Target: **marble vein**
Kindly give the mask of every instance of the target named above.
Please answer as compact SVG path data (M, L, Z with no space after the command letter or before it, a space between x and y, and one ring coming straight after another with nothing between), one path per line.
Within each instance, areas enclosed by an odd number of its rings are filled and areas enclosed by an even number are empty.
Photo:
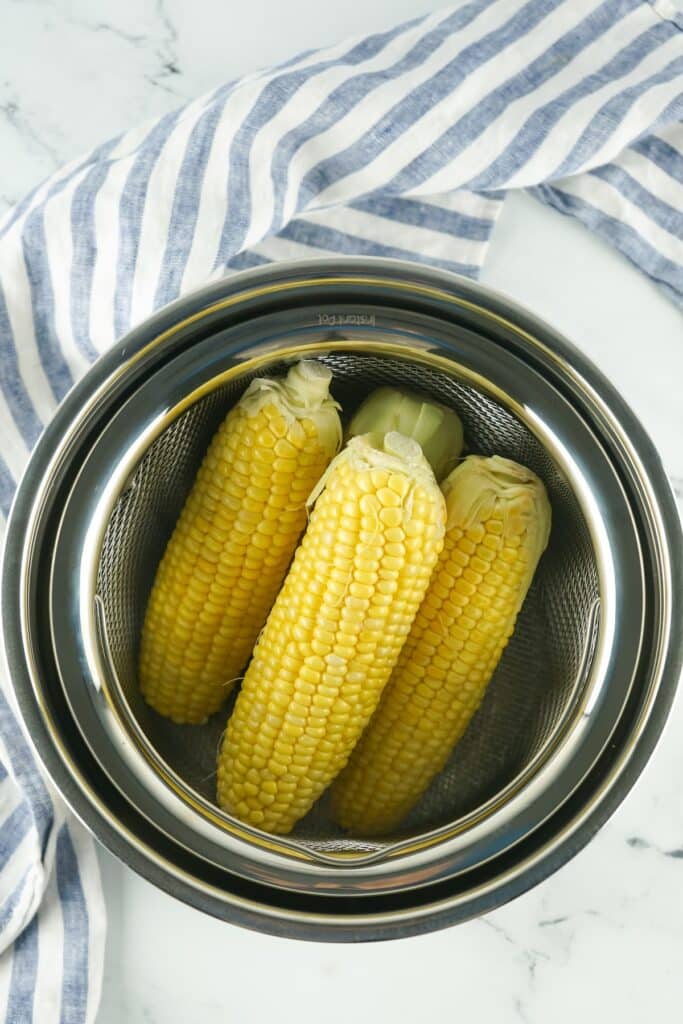
M640 836L632 836L626 839L627 845L634 849L645 850L651 850L665 857L676 859L683 859L683 847L678 847L671 849L664 849Z
M120 39L134 46L140 46L146 42L147 36L143 34L130 33L115 25L107 22L103 22L91 23L79 20L76 24L82 25L92 31L97 32L106 32L111 33Z
M150 83L174 95L182 95L166 80L182 74L177 53L178 33L167 8L165 0L156 0L156 13L161 30L155 52L161 64L160 70L152 75L147 76Z
M50 144L44 136L35 129L32 119L25 114L17 98L12 96L0 102L0 113L15 132L20 136L31 141L39 149L48 156L55 170L61 165L62 159L55 147Z
M481 923L492 930L497 934L508 944L514 947L522 956L525 962L530 982L533 982L539 961L550 961L550 956L541 950L521 944L505 929L489 917L483 918Z

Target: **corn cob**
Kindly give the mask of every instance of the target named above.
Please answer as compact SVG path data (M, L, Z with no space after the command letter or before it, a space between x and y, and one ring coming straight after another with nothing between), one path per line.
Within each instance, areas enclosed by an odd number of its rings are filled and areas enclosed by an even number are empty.
M544 486L532 472L504 458L470 456L450 474L443 486L448 513L444 548L407 641L378 708L346 768L333 787L333 809L337 822L357 834L381 834L395 829L442 767L476 711L507 643L549 535L551 513Z
M179 723L201 723L221 706L245 664L283 580L297 542L306 522L306 499L339 447L342 433L336 405L329 393L330 371L314 361L303 361L292 367L284 380L255 379L213 438L158 569L147 608L142 632L139 677L143 696L154 709Z
M378 446L365 437L354 437L332 464L312 499L315 503L305 535L255 650L227 729L218 762L218 804L245 822L271 832L286 833L304 815L343 766L373 711L393 668L425 592L443 541L445 510L444 499L417 442L390 431Z
M349 437L372 432L383 435L390 431L396 431L417 441L421 446L425 457L432 467L437 480L441 480L445 473L456 464L463 447L463 426L457 414L451 409L441 404L429 401L411 391L385 386L377 389L368 396L353 416L347 431Z

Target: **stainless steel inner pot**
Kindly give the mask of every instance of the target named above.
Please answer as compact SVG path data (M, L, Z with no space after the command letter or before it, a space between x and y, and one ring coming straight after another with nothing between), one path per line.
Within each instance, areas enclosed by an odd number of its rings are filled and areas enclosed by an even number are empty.
M13 514L3 583L18 614L5 625L9 653L25 715L48 734L37 749L86 821L102 835L111 831L168 885L200 891L212 911L240 918L236 888L260 886L256 925L277 930L309 906L305 935L349 937L419 929L440 885L451 884L450 917L465 916L452 892L475 872L488 872L503 892L500 865L540 839L554 817L582 828L613 798L607 762L623 757L617 780L670 699L679 651L678 625L672 615L680 537L661 468L641 430L595 371L545 327L480 289L451 277L385 261L337 262L258 271L226 281L175 304L118 346L75 390L35 457ZM370 841L342 833L331 821L324 796L289 838L274 837L239 824L214 805L215 753L232 702L203 727L176 727L151 711L139 696L136 673L139 630L155 569L213 431L254 376L281 373L302 354L327 362L346 418L377 383L403 384L454 407L463 419L469 450L512 457L534 469L546 483L554 513L551 539L513 637L479 712L449 762L396 835ZM535 865L568 842L558 824L544 841ZM371 900L383 902L396 925L369 925ZM333 896L335 911L319 910L326 923L313 927L310 907ZM343 904L357 931L331 925Z
M513 782L547 746L574 703L587 674L596 637L599 596L598 569L586 521L569 481L525 423L479 390L459 382L456 376L383 352L382 342L357 342L352 351L323 352L320 357L333 371L333 391L347 418L371 389L382 383L408 386L457 409L465 423L469 449L482 454L503 454L533 468L546 481L553 506L554 523L552 540L514 635L482 707L466 737L398 834L374 842L343 835L330 819L324 797L296 829L293 840L307 850L363 854L388 849L398 839L450 825L481 806ZM214 430L257 371L252 370L236 376L197 400L157 437L135 467L111 512L98 562L96 599L100 608L100 653L109 670L102 683L111 687L126 717L132 718L152 748L194 798L214 802L216 753L233 700L203 727L176 726L151 710L140 697L137 678L138 644L146 602L157 565ZM285 374L286 363L274 361L260 367L258 374Z

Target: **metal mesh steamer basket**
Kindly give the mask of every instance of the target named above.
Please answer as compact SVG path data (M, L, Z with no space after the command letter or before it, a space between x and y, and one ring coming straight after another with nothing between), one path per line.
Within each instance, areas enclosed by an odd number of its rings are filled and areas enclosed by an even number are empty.
M215 285L168 308L120 344L71 395L35 455L13 512L5 570L6 640L18 695L41 756L72 804L103 839L163 885L216 913L267 928L320 936L358 937L414 930L467 915L509 895L572 850L622 795L664 716L673 688L680 641L672 609L681 546L675 514L658 462L641 430L595 371L547 329L500 299L451 277L384 261L340 262L263 270ZM471 450L501 453L528 464L545 479L553 507L553 535L514 636L479 713L453 757L398 834L376 842L341 835L329 820L324 797L291 837L280 840L241 826L213 805L214 759L225 711L202 728L174 727L154 714L139 699L135 676L137 638L153 572L214 427L256 373L277 372L303 352L325 360L334 371L335 393L348 411L378 382L405 383L454 406L462 414Z

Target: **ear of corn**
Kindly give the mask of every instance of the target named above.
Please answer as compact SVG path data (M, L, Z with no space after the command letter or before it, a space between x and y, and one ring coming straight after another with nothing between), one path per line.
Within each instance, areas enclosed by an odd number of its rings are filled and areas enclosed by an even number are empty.
M479 705L512 631L549 535L551 513L544 486L532 472L506 459L470 456L450 474L443 486L447 507L447 530L443 551L403 651L373 719L333 789L333 808L338 823L357 834L381 834L393 830L411 809L436 773L441 770Z
M420 445L438 480L456 464L463 447L463 426L456 412L441 404L425 400L422 396L406 390L385 386L377 389L365 400L353 416L347 432L349 437L371 433L383 435L390 431L396 431L417 441Z
M443 497L417 442L389 432L378 449L365 437L354 437L330 467L311 499L315 501L309 525L256 647L224 739L218 762L218 803L244 822L272 832L287 833L308 810L344 765L377 704L416 614L443 543L445 509Z
M335 403L329 394L330 372L320 364L308 360L294 365L284 380L255 379L224 421L212 440L159 567L148 604L142 632L139 675L143 696L154 709L179 723L201 723L221 706L246 662L283 579L306 520L306 499L340 445L341 427Z

